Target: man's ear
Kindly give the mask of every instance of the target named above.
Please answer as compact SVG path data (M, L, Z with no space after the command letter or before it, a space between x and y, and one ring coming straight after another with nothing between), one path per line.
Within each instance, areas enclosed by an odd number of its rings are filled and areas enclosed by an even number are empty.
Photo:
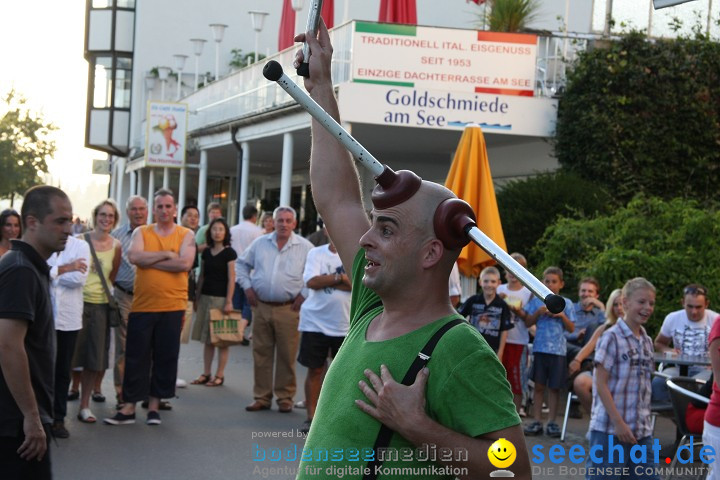
M423 249L422 267L426 269L434 267L442 258L444 254L445 249L441 241L435 238L430 240Z
M28 215L25 220L25 224L23 226L23 231L27 230L30 231L35 230L39 222L39 220L35 217L31 215Z

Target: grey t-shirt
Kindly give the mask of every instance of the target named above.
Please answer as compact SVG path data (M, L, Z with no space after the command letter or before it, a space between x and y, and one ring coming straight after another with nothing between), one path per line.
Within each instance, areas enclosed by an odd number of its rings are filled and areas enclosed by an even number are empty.
M37 251L25 242L13 240L11 250L0 258L0 318L28 322L28 328L24 343L27 354L32 386L37 403L42 424L52 423L55 360L56 352L56 341L53 316L49 288L49 268ZM0 437L16 437L22 434L23 416L10 391L0 368Z

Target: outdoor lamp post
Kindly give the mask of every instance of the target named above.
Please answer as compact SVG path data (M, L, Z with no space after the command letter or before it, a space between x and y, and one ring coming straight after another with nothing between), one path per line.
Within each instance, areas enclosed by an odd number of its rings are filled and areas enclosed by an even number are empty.
M195 70L194 91L197 91L198 87L199 79L199 58L202 54L204 45L207 41L204 39L200 39L196 38L194 39L190 39L193 45L193 51L195 58Z
M182 73L184 68L186 60L188 56L181 54L174 54L173 57L175 61L175 67L178 73L177 82L177 89L176 100L180 101L181 95Z
M209 24L212 30L213 38L216 43L215 54L215 80L219 80L219 61L220 43L223 41L224 31L228 26L224 24Z
M263 28L265 17L270 13L261 11L250 11L248 12L251 16L252 26L255 31L255 47L254 52L255 54L254 63L258 62L259 52L258 48L259 42L259 35Z
M168 79L171 69L165 66L157 67L158 73L158 77L161 83L161 101L165 101L165 85Z

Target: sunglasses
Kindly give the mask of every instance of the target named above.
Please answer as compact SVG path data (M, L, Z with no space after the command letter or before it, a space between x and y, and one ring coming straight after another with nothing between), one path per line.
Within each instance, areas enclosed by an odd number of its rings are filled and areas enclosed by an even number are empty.
M684 295L689 295L687 294L696 295L700 295L707 296L707 290L705 287L699 286L689 286L684 288Z

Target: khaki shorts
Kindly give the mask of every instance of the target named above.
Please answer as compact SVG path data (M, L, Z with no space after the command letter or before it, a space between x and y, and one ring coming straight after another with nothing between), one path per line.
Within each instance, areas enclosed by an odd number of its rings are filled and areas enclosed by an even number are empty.
M108 314L109 308L108 304L98 304L84 303L83 316L83 326L78 335L72 363L72 368L82 367L89 370L100 371L107 369L109 364L108 360L110 339L110 329L108 323Z

